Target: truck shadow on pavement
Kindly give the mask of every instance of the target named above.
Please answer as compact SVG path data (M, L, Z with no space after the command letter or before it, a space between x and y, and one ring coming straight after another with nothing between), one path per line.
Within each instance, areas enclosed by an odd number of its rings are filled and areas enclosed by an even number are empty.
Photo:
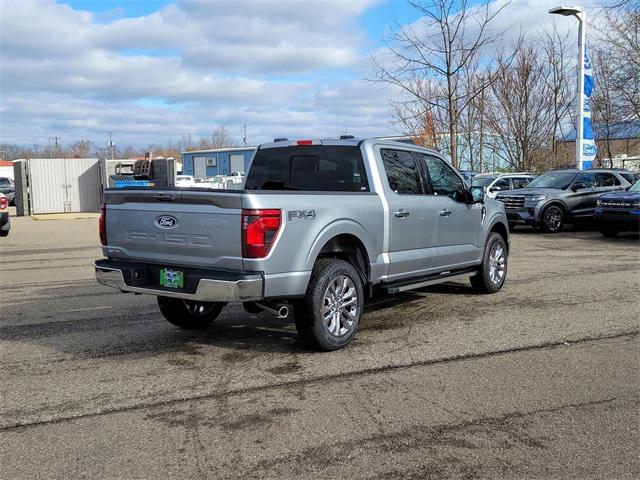
M247 353L312 353L298 338L291 311L289 319L279 319L268 313L249 314L239 305L229 305L212 325L202 330L180 330L164 321L155 303L155 299L128 296L126 302L117 302L111 294L105 295L109 310L89 311L47 312L25 322L19 306L15 306L15 314L8 316L9 323L0 325L0 341L36 343L67 357L86 359L105 359L118 356L139 357L151 357L168 353L183 354L193 357L209 347ZM425 288L397 295L378 296L366 304L360 327L361 335L371 330L402 328L406 322L398 319L416 308L425 308L418 303L429 294L450 294L476 296L469 285L449 283ZM90 290L99 295L104 292L95 292L95 285L71 289L67 286L39 290L37 302L45 305L56 299L88 296ZM229 354L227 360L233 361L234 354Z

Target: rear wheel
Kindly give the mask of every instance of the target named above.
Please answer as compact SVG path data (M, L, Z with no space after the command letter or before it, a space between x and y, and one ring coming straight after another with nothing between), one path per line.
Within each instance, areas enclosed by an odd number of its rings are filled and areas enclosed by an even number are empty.
M542 230L546 233L556 233L560 232L564 225L565 220L565 216L564 212L561 207L556 205L552 205L544 210L542 217Z
M479 272L470 278L471 284L474 289L481 293L496 293L501 289L506 279L507 269L507 249L506 242L500 234L494 232L489 235L485 249L483 260Z
M600 233L605 237L609 238L613 238L617 236L620 232L619 230L611 228L600 228Z
M205 328L216 319L226 304L219 302L200 302L157 296L158 305L163 316L169 323L184 329L196 329Z
M5 237L9 235L9 230L0 230L0 237Z
M316 263L310 280L305 299L295 305L294 312L296 328L303 342L312 349L330 351L342 348L350 342L357 332L359 319L363 309L363 302L364 298L361 279L358 273L350 263L339 259L320 259Z

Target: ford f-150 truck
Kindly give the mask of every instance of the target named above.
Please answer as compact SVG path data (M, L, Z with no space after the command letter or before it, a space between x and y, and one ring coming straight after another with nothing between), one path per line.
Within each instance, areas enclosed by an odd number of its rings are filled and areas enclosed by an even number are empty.
M258 147L242 190L216 190L192 188L129 188L105 190L100 223L100 237L105 258L95 262L97 281L121 291L157 295L160 311L169 322L183 328L203 328L218 316L227 302L242 302L250 313L265 310L284 318L292 307L297 333L308 346L321 350L333 350L346 346L356 333L366 298L379 292L395 293L466 277L477 291L491 293L499 291L506 280L509 245L508 223L502 203L486 197L483 187L468 187L459 173L435 151L402 142L351 139L293 140L282 139Z

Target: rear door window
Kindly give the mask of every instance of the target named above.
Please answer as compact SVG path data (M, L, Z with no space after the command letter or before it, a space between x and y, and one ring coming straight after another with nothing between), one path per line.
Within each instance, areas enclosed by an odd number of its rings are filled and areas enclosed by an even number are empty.
M331 146L315 145L313 146L295 146L268 148L258 150L248 173L245 190L281 190L369 192L369 185L360 149L356 146Z
M381 151L382 159L386 173L390 188L397 194L424 194L424 190L419 166L414 155L410 152L401 150L383 149Z
M613 174L609 173L598 173L595 175L596 187L610 187L619 186L621 183Z

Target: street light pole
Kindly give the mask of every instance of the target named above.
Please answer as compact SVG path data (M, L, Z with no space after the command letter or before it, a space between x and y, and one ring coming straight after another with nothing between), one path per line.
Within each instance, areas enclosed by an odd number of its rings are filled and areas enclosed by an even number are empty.
M577 105L576 134L576 152L575 156L576 166L577 170L583 170L584 163L583 159L584 141L584 82L585 60L586 15L583 9L578 6L560 6L549 10L549 14L557 14L565 16L574 16L579 20L578 39L578 66Z

